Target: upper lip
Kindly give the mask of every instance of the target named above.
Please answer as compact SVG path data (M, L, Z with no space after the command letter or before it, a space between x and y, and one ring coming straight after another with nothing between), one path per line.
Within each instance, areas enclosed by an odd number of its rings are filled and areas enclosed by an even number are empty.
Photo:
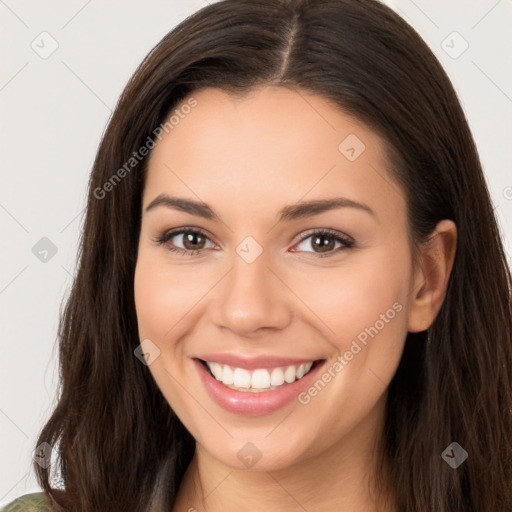
M250 370L291 366L299 366L300 364L312 362L317 360L320 358L294 358L274 356L243 357L238 355L225 353L212 353L194 356L194 358L203 360L204 361L215 362L221 364L225 364L237 368L242 368Z

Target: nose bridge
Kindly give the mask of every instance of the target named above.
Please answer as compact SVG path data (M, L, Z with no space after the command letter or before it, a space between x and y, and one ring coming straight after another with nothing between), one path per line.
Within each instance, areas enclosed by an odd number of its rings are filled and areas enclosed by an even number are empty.
M271 270L270 252L265 250L258 242L251 237L247 237L237 247L232 260L232 268L223 284L221 293L217 296L217 323L241 334L248 333L264 327L269 328L283 328L291 317L285 291Z

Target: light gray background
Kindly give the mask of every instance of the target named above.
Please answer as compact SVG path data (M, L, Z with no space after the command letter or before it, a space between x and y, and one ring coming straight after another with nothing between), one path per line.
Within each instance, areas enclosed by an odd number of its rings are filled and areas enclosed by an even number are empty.
M74 0L67 3L0 0L0 44L3 51L0 67L1 163L0 216L1 232L0 301L2 356L0 360L1 383L0 410L0 507L23 493L39 490L30 465L37 435L55 403L58 372L55 344L59 309L71 286L85 201L86 185L98 143L120 93L136 67L153 46L180 21L206 4L205 0L114 1ZM510 61L512 0L387 0L388 4L416 28L434 51L449 74L458 92L477 143L510 258L512 243L512 68ZM43 262L31 250L45 236L57 247L57 253ZM47 57L53 45L58 44L56 51Z

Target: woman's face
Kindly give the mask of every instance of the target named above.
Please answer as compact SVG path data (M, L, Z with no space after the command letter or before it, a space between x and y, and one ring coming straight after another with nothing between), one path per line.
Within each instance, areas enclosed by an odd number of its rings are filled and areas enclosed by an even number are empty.
M387 172L383 141L366 127L340 111L321 96L267 86L239 100L217 89L207 88L193 94L195 107L183 109L151 153L143 199L142 221L135 278L135 296L139 333L151 374L174 411L205 451L222 463L236 468L281 469L345 443L349 451L360 438L368 439L382 427L386 391L399 363L410 320L410 301L414 287L404 194ZM218 378L213 377L203 361L207 361ZM165 243L156 242L172 230Z

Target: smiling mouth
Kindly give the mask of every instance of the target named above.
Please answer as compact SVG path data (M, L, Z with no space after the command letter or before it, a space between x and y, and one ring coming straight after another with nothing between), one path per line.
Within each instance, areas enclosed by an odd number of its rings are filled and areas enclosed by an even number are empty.
M244 368L235 367L225 364L197 359L217 381L229 388L237 391L258 393L272 391L286 386L296 381L301 379L320 364L324 363L324 359L312 361L298 365L291 365L272 368L261 368L252 370L248 370Z

